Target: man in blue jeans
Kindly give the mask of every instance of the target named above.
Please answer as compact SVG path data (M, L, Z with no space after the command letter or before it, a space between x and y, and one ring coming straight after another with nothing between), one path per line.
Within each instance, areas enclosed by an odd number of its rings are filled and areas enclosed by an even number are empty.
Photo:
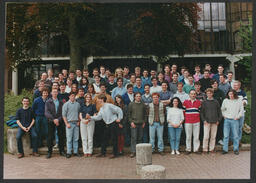
M32 141L33 151L32 155L37 157L39 156L37 146L37 135L34 127L33 126L35 121L34 120L34 114L31 107L29 107L29 98L27 97L23 97L22 102L23 107L17 110L16 115L17 122L18 126L19 126L17 135L16 136L18 151L18 158L20 158L24 157L24 154L22 142L22 137L24 134L29 132L32 138Z
M70 159L71 155L72 148L73 146L73 150L74 156L80 156L79 152L78 151L79 130L79 124L80 126L79 117L80 105L75 99L75 97L76 93L70 93L69 100L69 101L64 104L62 109L62 113L63 119L65 123L66 127L66 131L67 147L67 152L66 157Z
M35 118L35 129L38 136L38 140L37 141L38 147L42 147L43 145L42 141L44 140L42 139L46 139L47 142L48 129L48 125L47 118L46 119L44 112L45 114L45 103L48 97L49 92L48 89L49 88L43 88L41 92L42 92L42 96L36 98L33 103L32 106L32 108L34 112L36 117Z
M158 145L158 152L162 155L164 155L163 151L164 151L163 135L165 116L165 108L163 103L158 101L160 97L159 93L154 93L152 94L153 102L149 104L149 116L148 120L149 124L149 132L150 142L152 146L152 152L154 152L155 146L155 133L157 133Z

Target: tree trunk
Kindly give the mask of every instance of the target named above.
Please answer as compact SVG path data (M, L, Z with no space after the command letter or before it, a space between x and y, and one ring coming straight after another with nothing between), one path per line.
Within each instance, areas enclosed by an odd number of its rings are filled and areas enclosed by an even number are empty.
M80 35L80 31L77 25L76 16L75 16L71 14L69 17L69 33L68 38L69 36L70 50L70 70L82 69L83 67L83 63L82 50L80 44L81 44L79 36Z

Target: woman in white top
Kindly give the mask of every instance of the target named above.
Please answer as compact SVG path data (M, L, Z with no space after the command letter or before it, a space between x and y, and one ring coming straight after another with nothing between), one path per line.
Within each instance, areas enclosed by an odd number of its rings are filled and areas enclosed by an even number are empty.
M239 153L239 139L238 135L239 127L239 119L243 116L244 110L243 104L241 100L239 99L236 91L232 89L228 92L228 98L224 99L224 100L221 107L222 114L224 118L223 137L224 135L223 143L224 143L223 147L223 151L222 154L224 154L228 153L228 144L230 136L230 131L231 131L233 142L233 146L234 154L238 155Z
M182 104L179 98L177 97L173 97L175 98L172 98L170 103L170 107L167 112L168 131L170 139L170 143L172 151L171 154L180 154L179 150L180 138L182 130L182 124L184 120L184 117Z

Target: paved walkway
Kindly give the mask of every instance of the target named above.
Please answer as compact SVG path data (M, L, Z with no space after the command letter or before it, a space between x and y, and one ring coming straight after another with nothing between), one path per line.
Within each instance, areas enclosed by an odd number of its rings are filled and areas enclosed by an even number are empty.
M4 179L85 179L139 179L140 177L136 175L136 158L132 159L127 155L114 159L109 159L108 157L102 158L90 157L92 158L74 157L67 159L56 154L49 160L43 155L39 157L33 157L28 155L24 158L18 160L16 155L4 154ZM194 154L186 155L182 154L178 156L167 153L163 156L157 154L153 154L153 164L163 165L166 169L167 179L250 179L250 151L241 151L238 156L230 152L226 155L222 155L221 153L201 155Z

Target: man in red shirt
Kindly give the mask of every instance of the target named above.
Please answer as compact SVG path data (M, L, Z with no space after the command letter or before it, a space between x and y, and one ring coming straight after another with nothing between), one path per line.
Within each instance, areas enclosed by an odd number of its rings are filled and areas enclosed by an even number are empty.
M200 130L200 117L199 108L201 107L201 103L200 101L196 99L196 93L194 89L192 89L191 91L190 89L189 95L190 99L184 101L183 105L185 109L185 123L186 143L186 154L190 154L192 150L191 146L192 136L193 134L193 151L198 154L200 154L199 150L200 144L199 136Z

